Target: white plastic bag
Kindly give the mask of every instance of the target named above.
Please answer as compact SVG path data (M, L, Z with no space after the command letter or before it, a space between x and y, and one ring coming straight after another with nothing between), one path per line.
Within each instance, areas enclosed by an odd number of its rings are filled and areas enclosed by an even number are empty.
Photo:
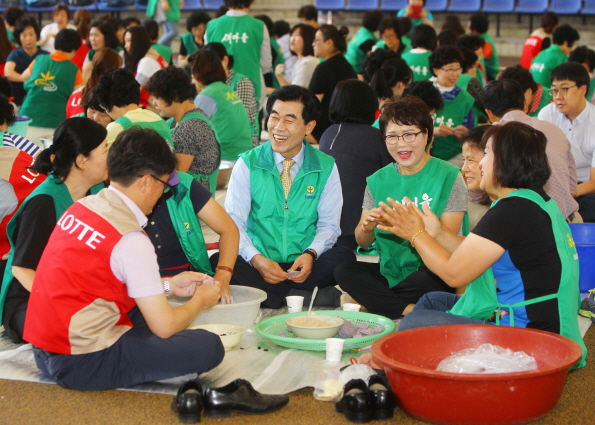
M533 370L537 369L537 364L534 358L522 351L514 352L512 350L486 343L479 346L480 347L466 349L452 355L441 361L437 368L438 371L457 373L507 373Z
M319 381L315 386L313 395L317 400L326 401L336 401L342 397L343 389L346 384L353 379L362 379L366 384L371 376L376 374L376 371L367 365L361 364L356 364L347 367L341 372L338 370L327 370L326 373L327 374L326 379Z

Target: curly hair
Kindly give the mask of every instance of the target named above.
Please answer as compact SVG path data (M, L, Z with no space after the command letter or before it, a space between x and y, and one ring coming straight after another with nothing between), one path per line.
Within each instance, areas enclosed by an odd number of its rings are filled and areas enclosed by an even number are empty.
M186 24L186 28L188 32L191 32L192 28L196 27L202 24L206 25L211 19L209 15L205 12L201 11L196 11L191 14L187 19Z
M147 92L151 95L164 100L170 106L173 102L182 103L193 98L193 88L190 76L182 68L168 67L158 71L149 79L145 88Z
M15 112L13 106L5 95L0 94L0 123L5 124L9 126L13 124L16 120Z
M430 69L433 76L436 76L433 69L439 69L446 65L453 63L458 63L461 67L464 63L464 56L462 52L459 48L452 46L445 46L439 48L430 55L429 60Z
M380 130L384 136L386 133L387 125L392 122L401 125L405 125L416 126L423 132L427 134L427 142L431 141L433 136L433 121L426 103L421 99L415 96L406 96L396 100L390 100L385 103L382 109L380 117Z
M119 107L127 106L131 104L138 104L140 100L140 85L136 80L132 73L122 68L116 68L108 71L100 77L97 85L95 89L100 105L105 108L107 112L111 111L114 106Z

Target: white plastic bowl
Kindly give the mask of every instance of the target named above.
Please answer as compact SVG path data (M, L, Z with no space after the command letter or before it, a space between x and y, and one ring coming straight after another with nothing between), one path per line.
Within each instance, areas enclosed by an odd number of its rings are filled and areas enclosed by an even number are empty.
M202 325L192 326L188 329L203 329L218 335L220 337L224 347L226 351L232 348L237 345L240 341L242 336L245 332L245 328L236 325L224 324L206 324Z
M191 324L191 326L206 324L214 324L223 323L237 325L247 329L253 326L260 309L260 303L268 298L266 292L259 289L243 286L231 285L231 290L234 300L234 304L217 305L200 313ZM185 303L190 298L183 298L172 296L168 299L171 307L177 307Z
M290 318L286 320L286 323L292 333L297 336L306 339L322 339L334 337L338 332L344 322L344 320L338 317L322 315L316 315L312 314L311 316L307 316L303 315ZM317 321L323 321L331 326L302 325L298 324L301 322L309 319L314 319Z

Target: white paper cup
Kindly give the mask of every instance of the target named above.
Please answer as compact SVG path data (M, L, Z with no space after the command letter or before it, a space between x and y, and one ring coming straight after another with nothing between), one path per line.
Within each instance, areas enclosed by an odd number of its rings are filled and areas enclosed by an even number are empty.
M344 344L345 340L340 338L325 338L326 346L326 360L330 362L337 363L341 361Z
M345 303L342 305L343 311L348 311L359 312L361 307L361 305L353 303Z
M304 298L303 296L287 296L286 298L287 306L288 304L289 313L294 313L301 312L302 310Z

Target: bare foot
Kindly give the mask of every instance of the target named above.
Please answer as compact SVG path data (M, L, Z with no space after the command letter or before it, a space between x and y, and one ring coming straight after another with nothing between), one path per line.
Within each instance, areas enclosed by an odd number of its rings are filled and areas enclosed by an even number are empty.
M415 304L409 304L403 311L403 316L407 315L408 314L412 311L415 306Z

